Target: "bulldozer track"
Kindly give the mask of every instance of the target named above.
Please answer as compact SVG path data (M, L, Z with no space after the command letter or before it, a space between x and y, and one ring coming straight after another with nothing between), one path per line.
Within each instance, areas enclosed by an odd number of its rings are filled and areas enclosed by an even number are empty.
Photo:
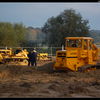
M100 68L100 63L97 63L97 65L87 64L88 65L83 65L79 67L78 66L78 71L83 72L84 72L88 69L91 69L96 67L97 68L95 69Z
M3 64L7 64L12 61L13 62L17 62L15 61L19 62L23 62L25 60L29 60L25 58L4 58L2 61Z
M26 58L4 58L3 61L15 60L26 60Z

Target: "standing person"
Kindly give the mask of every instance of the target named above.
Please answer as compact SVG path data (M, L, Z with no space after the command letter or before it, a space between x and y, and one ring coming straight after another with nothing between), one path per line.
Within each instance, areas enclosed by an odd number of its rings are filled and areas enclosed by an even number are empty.
M31 63L31 67L32 65L32 57L33 51L31 51L28 56L29 58L28 62L28 66L30 66L30 61Z
M33 50L37 51L36 50L35 47Z
M37 65L36 61L37 59L37 53L34 49L33 51L32 58L32 66L34 66L34 62L36 67Z

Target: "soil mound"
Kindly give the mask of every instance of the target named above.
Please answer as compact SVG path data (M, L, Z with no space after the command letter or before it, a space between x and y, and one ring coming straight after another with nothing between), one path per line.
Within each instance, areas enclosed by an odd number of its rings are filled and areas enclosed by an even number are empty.
M29 67L25 66L13 65L9 66L7 66L1 70L0 71L0 78L5 78L9 77L7 78L11 77L11 78L15 77L19 77L23 75L23 74L28 75L33 74L34 70L35 72L36 70L33 66Z
M20 85L20 86L24 87L28 87L32 86L28 83L26 82Z
M16 65L16 67L14 64L13 66L9 66L8 68L9 72L9 76L12 77L18 76L22 76L23 74L28 75L32 74L36 69L32 66L30 67L24 66L20 66Z
M49 62L51 63L48 63L42 66L38 67L38 69L37 70L42 72L51 73L53 72L53 68L54 62Z
M89 90L81 86L76 85L78 86L70 84L68 88L71 90L68 92L73 93L84 93L91 92Z
M5 66L4 68L4 66L0 67L0 78L8 78L21 77L23 74L28 75L39 73L44 72L48 73L52 73L53 71L53 66L54 62L49 62L51 63L47 63L42 66L38 67L37 68L32 66L28 66L14 65Z
M1 70L0 73L0 78L7 78L9 74L9 71L7 70Z

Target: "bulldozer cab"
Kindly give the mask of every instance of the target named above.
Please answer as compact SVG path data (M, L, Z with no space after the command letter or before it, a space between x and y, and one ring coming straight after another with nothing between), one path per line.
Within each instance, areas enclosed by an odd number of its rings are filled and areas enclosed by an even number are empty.
M17 55L20 51L21 52L23 51L21 49L17 49L16 52Z
M66 50L78 49L81 50L91 50L92 49L93 39L89 37L69 37L65 38L66 40Z

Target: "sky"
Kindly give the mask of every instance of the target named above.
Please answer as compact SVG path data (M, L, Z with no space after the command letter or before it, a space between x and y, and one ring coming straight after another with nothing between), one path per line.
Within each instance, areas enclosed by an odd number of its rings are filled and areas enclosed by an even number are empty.
M94 29L95 30L100 30L100 2L94 3L90 2L92 3L68 3L66 2L62 3L60 2L56 3L58 2L52 3L54 2L50 3L40 3L42 2L38 3L37 2L21 3L23 2L19 3L18 2L16 3L12 2L12 3L7 2L5 3L0 3L0 23L1 21L4 22L19 23L21 22L27 27L31 26L35 28L38 27L40 28L44 26L44 24L48 21L46 20L53 16L55 17L65 10L66 9L71 9L71 8L77 11L76 12L76 13L80 13L85 21L85 19L88 19L89 20L89 24L88 25L90 26L90 30Z

